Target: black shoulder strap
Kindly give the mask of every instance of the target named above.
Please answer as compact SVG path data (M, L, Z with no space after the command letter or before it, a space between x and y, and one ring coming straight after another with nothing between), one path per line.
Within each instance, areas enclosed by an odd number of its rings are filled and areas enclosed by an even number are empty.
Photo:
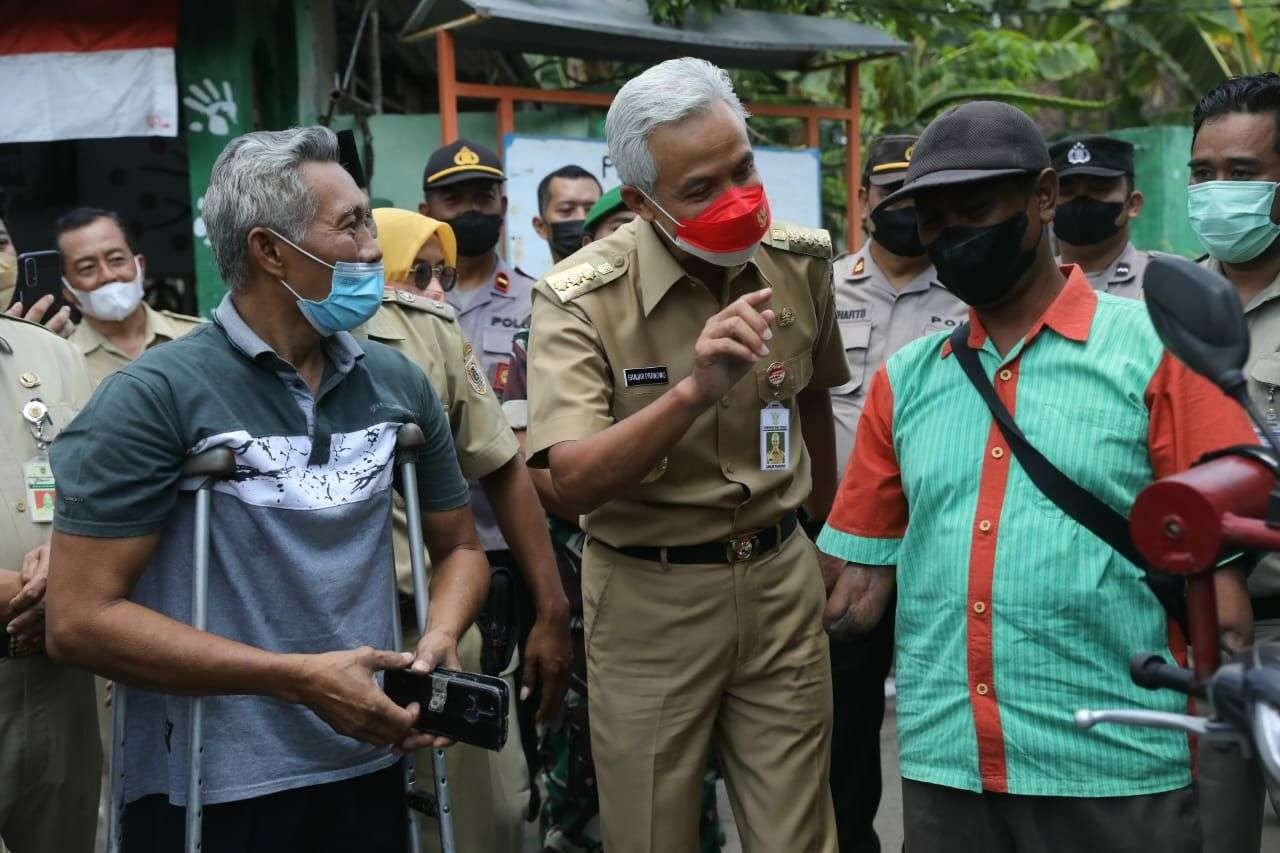
M1146 562L1133 543L1126 518L1065 474L1031 445L997 395L981 366L977 354L968 344L969 326L967 322L958 326L950 337L952 351L967 377L991 412L1013 454L1033 484L1068 516L1140 568L1146 568ZM1182 579L1148 573L1148 582L1166 610L1185 626L1185 604Z

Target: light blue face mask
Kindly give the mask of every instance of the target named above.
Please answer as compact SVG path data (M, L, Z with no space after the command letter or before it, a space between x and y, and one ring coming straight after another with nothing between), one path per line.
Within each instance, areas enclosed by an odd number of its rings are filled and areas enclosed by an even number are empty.
M1243 263L1254 259L1269 247L1280 232L1280 225L1271 220L1271 211L1279 184L1267 181L1211 181L1192 185L1188 189L1188 214L1192 228L1210 255L1221 262Z
M273 230L267 230L306 256L332 270L330 294L320 301L302 298L286 281L280 281L296 298L301 313L321 335L326 337L340 331L350 331L370 319L380 306L384 288L384 266L382 262L370 263L340 261L331 264L322 260Z

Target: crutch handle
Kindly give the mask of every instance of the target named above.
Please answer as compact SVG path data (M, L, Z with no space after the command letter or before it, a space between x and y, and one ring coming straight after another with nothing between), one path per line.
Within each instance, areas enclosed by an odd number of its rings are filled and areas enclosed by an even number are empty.
M235 455L229 447L214 447L188 458L182 468L182 477L189 477L203 476L217 478L228 478L235 472Z
M424 435L417 423L405 423L397 429L396 445L398 453L419 449L426 444Z

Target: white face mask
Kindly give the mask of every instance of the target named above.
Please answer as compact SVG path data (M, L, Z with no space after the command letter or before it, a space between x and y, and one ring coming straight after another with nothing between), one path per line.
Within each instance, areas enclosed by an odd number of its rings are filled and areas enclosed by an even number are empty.
M92 291L80 291L71 287L64 276L61 280L73 296L82 313L90 317L105 321L119 321L129 316L137 309L143 298L143 275L138 261L135 256L135 278L127 282L114 282L103 285Z

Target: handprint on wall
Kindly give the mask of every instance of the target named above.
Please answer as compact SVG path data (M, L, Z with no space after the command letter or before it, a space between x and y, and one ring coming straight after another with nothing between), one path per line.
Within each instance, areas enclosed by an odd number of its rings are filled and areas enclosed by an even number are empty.
M190 109L205 116L206 121L192 121L188 128L195 133L206 129L214 135L225 136L231 132L231 124L237 120L238 112L229 81L223 80L220 90L210 78L204 78L202 86L193 83L188 86L189 95L183 98L183 103Z
M202 195L197 198L196 202L199 213L193 220L193 232L195 237L207 246L212 246L208 238L206 225L202 213L204 200L204 196Z

